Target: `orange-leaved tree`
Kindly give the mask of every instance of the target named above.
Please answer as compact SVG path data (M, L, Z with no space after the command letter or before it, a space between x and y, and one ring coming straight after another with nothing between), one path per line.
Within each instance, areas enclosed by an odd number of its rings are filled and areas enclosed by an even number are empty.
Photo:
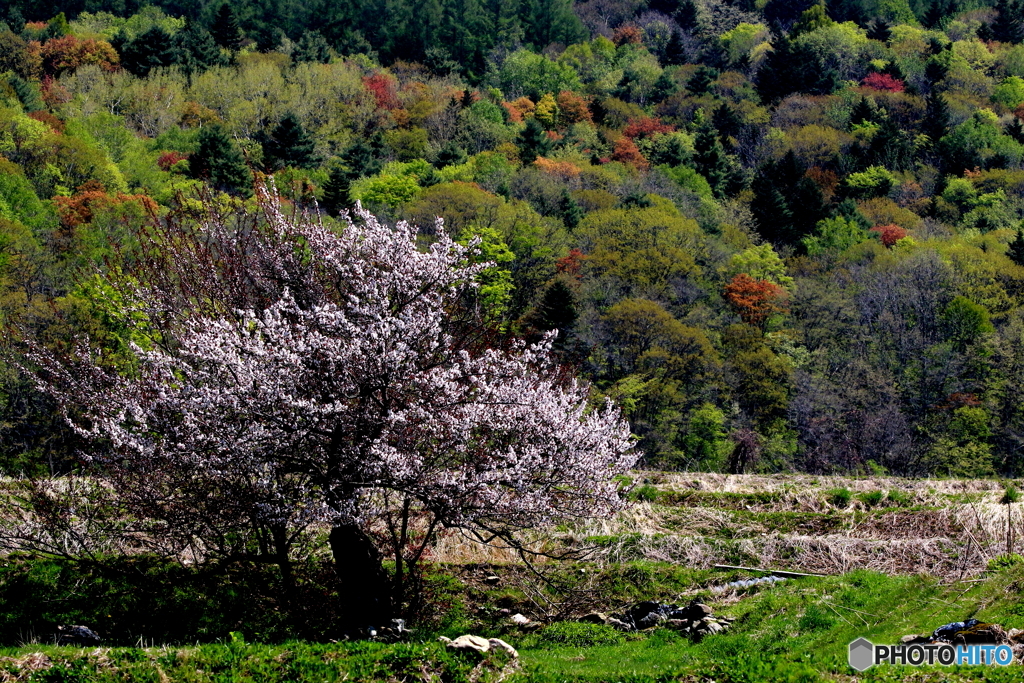
M762 328L773 315L784 313L788 308L785 301L786 293L784 288L768 280L756 279L745 273L739 273L724 287L724 297L745 323Z

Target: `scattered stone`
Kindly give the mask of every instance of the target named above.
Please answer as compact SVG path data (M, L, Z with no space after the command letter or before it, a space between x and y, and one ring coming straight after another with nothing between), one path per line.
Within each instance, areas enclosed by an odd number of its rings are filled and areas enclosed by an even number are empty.
M607 614L599 612L593 612L585 615L578 620L581 622L599 624L607 624L609 620L609 616Z
M473 650L481 653L485 653L489 651L491 644L489 640L480 636L468 635L463 635L453 640L447 639L442 640L448 648L462 650Z
M515 613L517 614L512 615L510 619L512 623L520 626L524 626L530 623L531 620L527 617L519 613Z
M509 654L513 658L518 658L518 652L512 645L501 639L495 638L491 638L488 642L491 650L496 651L503 651Z
M68 646L94 646L101 644L101 639L99 635L86 626L77 625L63 626L58 626L58 632L55 639L57 645Z
M605 623L610 626L618 630L623 631L630 631L635 629L630 625L625 622L614 617L609 617Z
M1018 643L1024 642L1024 629L1011 628L1007 633L1007 637L1011 642Z

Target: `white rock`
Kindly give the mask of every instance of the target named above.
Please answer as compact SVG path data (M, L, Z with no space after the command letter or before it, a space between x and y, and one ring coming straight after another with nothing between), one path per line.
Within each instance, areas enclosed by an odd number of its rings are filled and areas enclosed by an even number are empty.
M488 642L492 650L502 650L506 652L514 658L518 658L518 653L516 649L504 640L496 638L491 638Z
M513 623L519 625L525 625L530 623L530 619L527 617L519 613L516 613L510 618Z
M474 650L485 654L490 648L490 642L485 638L479 636L469 635L463 635L446 644L448 648L466 650Z

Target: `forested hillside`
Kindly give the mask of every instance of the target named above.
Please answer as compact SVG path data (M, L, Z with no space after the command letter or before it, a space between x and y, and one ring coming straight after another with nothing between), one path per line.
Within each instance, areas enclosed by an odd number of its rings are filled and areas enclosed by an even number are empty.
M496 339L558 331L556 353L625 410L649 466L668 469L961 475L1021 474L1024 456L1024 6L1009 0L847 0L815 5L807 0L520 0L356 0L208 2L204 0L13 0L0 22L0 325L62 350L87 336L130 372L130 336L119 322L116 298L97 275L137 256L135 226L187 212L197 197L229 207L251 202L254 174L269 174L290 205L334 217L358 201L385 219L417 223L425 247L434 239L436 215L459 242L478 240L483 272L475 306ZM9 472L62 472L76 467L74 435L7 354L0 368L0 467Z

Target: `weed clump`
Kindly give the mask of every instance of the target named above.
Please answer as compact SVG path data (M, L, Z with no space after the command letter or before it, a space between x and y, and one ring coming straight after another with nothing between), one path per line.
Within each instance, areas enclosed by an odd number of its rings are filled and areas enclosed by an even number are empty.
M825 492L825 497L828 503L837 508L845 508L849 506L853 496L852 492L847 488L836 488Z

